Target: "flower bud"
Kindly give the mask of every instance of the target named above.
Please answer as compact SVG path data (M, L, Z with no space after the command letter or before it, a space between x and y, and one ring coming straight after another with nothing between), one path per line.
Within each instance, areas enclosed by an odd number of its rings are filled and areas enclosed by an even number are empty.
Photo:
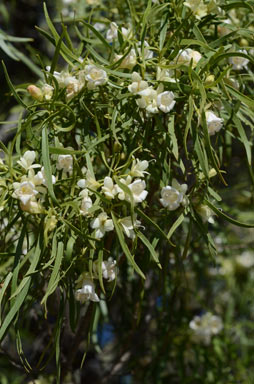
M121 151L122 147L122 146L119 141L115 141L113 147L114 152L117 153Z
M41 89L34 85L29 85L27 88L27 90L30 94L35 100L42 101L43 97L43 93L42 93Z
M247 40L247 39L242 38L239 43L240 46L242 47L249 46L249 44Z
M209 85L213 83L215 79L214 75L210 75L206 77L205 82L206 85Z

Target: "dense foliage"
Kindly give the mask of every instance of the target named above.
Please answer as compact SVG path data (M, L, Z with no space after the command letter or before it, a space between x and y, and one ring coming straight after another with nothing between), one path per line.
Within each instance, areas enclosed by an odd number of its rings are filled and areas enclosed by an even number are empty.
M53 22L44 3L46 27L36 29L54 48L52 59L40 57L41 69L38 84L13 85L5 63L3 69L11 94L18 103L14 137L6 144L0 142L2 158L0 162L0 246L1 362L7 371L11 363L22 373L19 377L13 372L12 382L81 382L80 366L86 366L95 354L96 358L98 382L169 383L252 383L253 325L253 222L253 189L254 181L252 152L254 125L253 77L254 61L254 1L201 0L113 1L86 0L58 2L61 12Z

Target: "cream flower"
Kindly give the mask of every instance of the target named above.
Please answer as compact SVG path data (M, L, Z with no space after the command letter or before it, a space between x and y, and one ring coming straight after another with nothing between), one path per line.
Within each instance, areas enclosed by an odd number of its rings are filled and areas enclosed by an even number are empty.
M136 72L133 72L132 75L132 82L128 87L129 92L133 93L134 94L138 94L142 91L148 88L148 84L146 81L142 80L141 76Z
M188 0L184 2L184 4L185 6L191 9L191 10L196 17L196 18L200 19L205 16L207 15L208 11L207 5L204 4L203 0Z
M38 192L35 188L35 186L32 182L28 181L24 181L20 183L15 182L14 184L13 182L14 191L12 195L15 198L19 199L23 205L27 205L28 202L34 197L38 194Z
M205 113L208 130L209 135L213 135L221 129L223 124L223 119L220 118L214 114L214 112L207 110Z
M204 204L200 204L196 209L197 213L201 216L203 223L208 222L212 224L214 224L214 220L213 217L215 214L208 206Z
M118 186L117 185L118 198L121 200L125 200L126 198L126 193ZM129 174L126 178L126 179L121 178L120 181L123 184L127 186L129 186L130 185L132 181L132 178Z
M188 186L185 184L180 185L175 179L173 179L172 184L172 186L167 186L163 188L162 188L160 201L163 206L164 207L171 211L176 210L181 204L185 204L185 196Z
M175 103L176 103L174 99L174 93L170 91L165 91L157 95L157 105L160 110L165 113L167 113L171 111L174 107Z
M48 101L49 100L51 99L53 95L54 87L53 87L50 85L46 83L42 86L42 92L44 99Z
M110 257L107 261L102 261L101 267L102 271L102 277L110 282L116 279L116 260L114 260ZM98 267L98 262L97 260L94 264L93 262L93 271L96 278L100 277L99 276Z
M119 65L119 69L120 68L132 69L135 66L137 62L137 58L136 54L135 49L131 49L130 51L124 58ZM120 60L124 55L115 55L115 57L114 61L116 62Z
M32 168L39 168L42 166L39 164L33 164L34 160L35 162L36 155L35 151L26 151L22 157L16 162L27 171Z
M47 183L45 173L44 167L42 167L40 171L39 171L35 176L30 170L28 176L29 180L31 180L35 185L35 186L39 185L43 185L47 187ZM55 184L56 180L56 178L53 174L52 176L52 184Z
M87 301L99 302L100 300L98 296L95 291L95 286L92 279L88 277L85 277L82 282L82 287L75 292L75 298L82 303L83 303Z
M103 193L105 194L106 198L110 200L115 198L115 197L118 192L117 186L113 184L113 182L112 178L107 176L107 177L104 178L104 186L102 188Z
M254 266L254 252L249 251L245 251L240 255L235 258L236 264L239 267L246 269L248 269Z
M140 203L146 199L148 193L149 192L145 190L146 186L145 180L137 179L135 181L128 185L133 197L134 203ZM129 195L126 194L126 200L129 201L130 201L130 199Z
M110 28L108 30L106 34L106 40L109 42L111 42L115 40L116 38L117 40L118 32L118 27L116 23L115 22L111 22L110 24Z
M68 154L64 155L59 155L58 158L57 162L56 167L58 170L62 170L67 173L72 173L73 169L73 159L72 155Z
M147 41L144 41L144 46L143 50L144 54L144 59L147 60L153 58L153 51L149 50L149 45ZM138 49L137 49L140 56L142 55L141 43L139 40L138 45Z
M139 99L135 101L140 108L148 110L146 111L153 114L158 112L157 99L158 95L156 90L155 90L151 87L149 87L139 92L139 95L142 97Z
M195 316L194 318L189 324L190 327L193 332L193 341L197 342L198 343L202 343L205 345L209 345L211 341L212 336L217 334L220 333L223 328L223 324L221 318L212 314L208 312L202 316Z
M172 70L162 68L158 67L157 68L156 80L158 81L169 82L175 82L174 75L174 71Z
M245 68L247 68L249 61L247 58L239 56L233 56L229 58L229 63L232 64L232 68L235 70L241 70ZM248 55L247 54L246 50L240 50L237 52L241 53Z
M80 213L84 216L88 215L89 213L89 209L91 208L93 204L92 200L89 196L89 190L85 189L83 189L80 193L79 195L83 197L81 204Z
M119 223L120 223L126 236L129 238L133 239L136 237L135 228L137 228L141 226L141 222L135 218L138 216L134 215L133 220L133 222L131 216L123 217L125 218L120 219Z
M132 164L131 170L130 171L130 175L134 177L144 177L145 175L146 174L150 174L146 171L145 171L148 167L149 164L147 160L140 161L139 159L135 159L134 157Z
M108 215L104 212L103 212L99 214L99 216L91 221L90 225L92 229L95 229L95 237L99 239L103 237L104 236L106 232L111 231L115 228L114 227L112 219L108 219Z
M184 50L180 50L177 56L176 55L176 60L177 64L182 64L189 65L192 59L192 65L194 69L202 57L202 55L197 51L188 48Z
M100 187L100 183L96 181L96 180L88 170L86 173L86 178L84 179L80 179L77 184L78 186L79 187L83 189L84 188L88 188L92 190L96 190Z
M99 68L92 64L90 64L85 66L85 78L87 82L87 88L91 90L98 86L100 86L106 84L108 80L107 74L103 69Z
M44 212L44 210L41 204L33 198L32 198L25 204L24 204L21 202L20 206L22 210L32 214L39 214Z

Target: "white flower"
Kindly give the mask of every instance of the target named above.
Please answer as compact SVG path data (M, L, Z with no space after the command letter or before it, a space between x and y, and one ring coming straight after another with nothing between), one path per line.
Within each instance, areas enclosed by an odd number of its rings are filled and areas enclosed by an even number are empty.
M229 63L232 64L232 68L235 70L241 70L247 67L249 62L249 60L247 58L239 56L233 56L229 58ZM246 50L240 50L237 52L241 53L248 55L247 54Z
M100 300L98 296L95 291L95 286L92 279L88 277L87 277L83 279L82 284L82 288L78 289L75 293L75 298L82 303L86 302L87 301L99 302Z
M232 21L229 19L225 19L222 24L218 26L218 32L220 36L224 36L230 33L231 32L233 31L226 26L227 25L232 25Z
M101 32L105 30L106 26L104 23L97 22L94 24L94 28L99 32Z
M81 204L80 213L84 216L88 214L89 214L89 210L92 206L93 204L92 200L89 196L89 191L87 189L83 189L80 193L79 195L83 197Z
M212 314L208 312L202 316L195 316L193 320L189 323L189 325L193 332L193 340L198 343L202 343L205 345L209 345L211 340L212 336L217 334L220 333L223 328L223 324L221 318Z
M135 66L137 62L137 58L136 54L135 49L131 49L130 51L124 58L121 62L119 66L119 68L122 68L131 69ZM115 62L120 60L124 55L115 55L115 59L114 60Z
M38 192L35 188L35 186L32 182L28 181L24 181L20 183L13 183L14 191L12 196L15 198L19 199L23 205L26 205L32 198L38 194Z
M102 261L101 267L102 271L102 275L104 279L110 281L108 282L115 280L116 276L116 260L114 260L110 257L107 261ZM96 261L93 265L93 271L95 275L95 276L97 279L99 275L98 268L98 261Z
M163 188L162 188L160 201L163 206L164 207L171 211L176 210L181 204L185 204L185 196L187 189L187 185L185 184L180 185L175 179L173 179L172 184L172 186L167 186Z
M144 59L147 60L152 58L153 57L153 53L152 51L148 49L149 45L147 41L144 41ZM137 49L140 56L142 55L141 43L139 40L138 45L138 49Z
M43 208L40 203L32 198L25 204L22 203L22 201L20 206L22 210L32 214L39 214L44 212Z
M118 198L121 200L125 200L126 198L126 193L118 186L117 185ZM121 178L120 181L123 184L127 186L132 182L132 178L129 174L126 179Z
M246 251L240 255L235 258L235 259L237 266L246 269L248 269L254 266L254 252Z
M80 179L77 183L78 187L83 188L81 189L87 188L92 190L96 190L100 187L100 183L96 181L96 180L88 170L86 173L86 179ZM90 193L92 193L91 191Z
M42 88L42 92L43 96L45 99L45 100L49 100L51 99L53 95L54 87L53 87L50 85L46 83L45 83Z
M212 224L214 224L214 221L213 216L215 215L213 211L206 205L204 204L200 204L196 209L197 213L201 216L203 223L208 222Z
M129 92L133 93L134 94L138 94L145 89L149 88L148 87L148 83L146 81L142 80L141 76L136 72L133 72L132 75L132 82L128 87Z
M140 99L136 100L137 105L141 108L143 109L144 108L150 113L158 113L157 98L158 95L156 90L155 90L151 87L149 87L139 92L139 94L141 97Z
M157 100L157 105L160 110L165 113L166 113L170 112L173 108L176 102L174 100L174 93L170 91L166 91L159 94L158 93Z
M43 185L47 187L47 183L45 173L44 167L42 167L40 171L35 175L32 173L29 174L28 177L36 186L39 185ZM52 175L52 184L55 184L56 180L56 179L54 175Z
M26 151L22 157L16 162L27 171L32 168L39 168L42 166L39 164L33 164L34 161L36 157L36 155L35 151Z
M177 64L182 64L189 65L192 59L192 64L194 69L202 57L202 55L197 51L193 50L189 48L188 48L184 50L180 50L177 56L176 57Z
M73 169L73 159L72 155L68 154L64 155L60 155L58 156L58 160L56 166L56 167L58 170L62 170L67 173L72 173Z
M107 74L103 69L99 68L92 64L90 64L85 66L85 78L87 82L87 88L91 90L98 86L100 86L106 84L108 80Z
M142 177L146 176L143 174L149 174L147 173L149 172L145 171L148 167L149 164L147 160L139 161L141 160L137 159L134 158L132 163L131 172L130 170L130 175L134 177Z
M156 80L158 81L169 82L175 82L174 75L174 71L172 70L162 68L158 67L157 68Z
M73 77L69 77L65 80L66 88L66 95L67 99L70 99L80 92L84 85L83 81L80 79L76 79L76 78L72 76Z
M145 190L146 186L145 180L137 179L135 181L128 185L133 197L134 203L140 203L146 199L148 193L149 192ZM129 201L130 201L130 199L129 195L126 194L126 200Z
M116 23L115 22L111 22L110 24L110 28L108 30L106 34L106 40L109 42L111 42L115 40L116 38L117 40L118 32L118 27Z
M95 237L99 239L103 237L104 236L106 232L111 231L115 228L114 227L112 219L108 219L108 215L104 212L103 212L99 214L99 216L91 221L90 225L92 229L95 229Z
M113 182L112 178L107 176L107 177L104 178L104 186L102 188L103 193L105 194L106 198L110 200L115 198L116 194L118 193L118 189L116 185L113 184Z
M203 2L203 0L188 0L184 2L184 5L189 8L190 8L194 15L199 19L207 15L208 10L207 5L206 6Z
M133 220L133 222L131 216L123 217L125 218L120 219L119 223L120 223L126 236L129 238L134 239L136 236L134 229L139 227L141 226L141 222L135 218L138 216L134 215Z
M214 112L207 110L205 113L208 130L209 135L213 135L221 129L223 124L223 119L220 118L214 114Z

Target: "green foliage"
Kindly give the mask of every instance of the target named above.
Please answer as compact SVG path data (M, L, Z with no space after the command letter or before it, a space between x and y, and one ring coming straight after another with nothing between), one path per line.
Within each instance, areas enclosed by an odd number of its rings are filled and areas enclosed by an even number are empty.
M2 286L0 294L1 316L0 340L11 343L16 338L17 354L30 379L39 378L39 372L45 368L49 383L52 370L58 383L63 382L85 358L89 348L95 348L102 361L105 354L111 357L112 365L105 360L104 382L113 380L113 376L131 372L133 382L212 383L249 382L247 370L251 368L253 307L248 308L253 292L253 259L251 236L254 226L253 203L253 188L254 184L252 150L254 133L253 92L253 26L254 2L217 1L115 1L113 7L107 2L94 1L94 5L77 2L77 15L69 14L57 22L53 22L44 3L44 11L47 28L36 28L54 49L50 68L41 67L38 85L15 86L4 63L3 68L8 85L22 112L18 120L14 138L6 145L1 143L3 160L0 164L0 275ZM48 332L37 355L28 360L25 330L31 330L31 315L36 312L37 329L47 328ZM115 337L108 350L100 346L97 335L98 327L108 322L113 325ZM63 71L57 72L62 61L66 63ZM4 42L0 48L7 50ZM109 19L119 24L110 24Z

